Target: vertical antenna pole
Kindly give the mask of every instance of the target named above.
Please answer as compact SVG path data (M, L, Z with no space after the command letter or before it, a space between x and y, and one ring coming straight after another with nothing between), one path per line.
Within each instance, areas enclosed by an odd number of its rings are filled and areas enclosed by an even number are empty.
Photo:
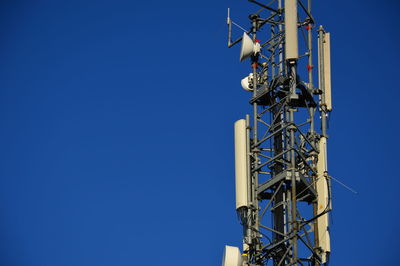
M289 125L288 129L290 136L289 146L290 148L290 159L291 187L290 222L290 229L292 253L291 261L291 265L297 265L298 257L297 234L298 230L297 219L297 206L296 175L296 166L295 143L295 133L296 128L294 125L294 113L295 109L291 107L291 101L299 98L296 92L297 84L297 74L298 44L298 28L297 5L297 0L285 0L285 56L290 76L290 87L289 85L290 95L288 99L288 109L289 115L288 119Z
M308 73L308 85L310 90L312 91L314 90L313 79L313 58L312 37L312 31L313 25L311 22L311 17L308 24L308 67L307 65ZM313 134L315 130L314 127L314 123L315 123L314 119L315 113L315 109L314 107L310 107L310 133ZM311 0L308 0L308 5L307 9L309 14L311 14Z
M258 241L252 244L255 250L255 254L259 253L261 248L258 242L259 232L258 203L257 191L258 177L258 171L252 172L253 182L252 188L253 196L253 204L254 212L253 210L254 228L255 229L254 236L255 236L253 240ZM257 91L258 83L258 74L257 70L258 64L258 55L253 55L252 58L253 82L253 95L255 96ZM258 143L258 136L257 131L258 133L257 115L258 117L257 110L257 104L255 101L253 104L253 121L254 119L253 126L253 143ZM253 34L253 41L255 44L257 40L258 20L259 16L255 14L249 16L252 22ZM252 155L253 157L253 164L255 167L258 163L258 156L257 151L253 151Z
M228 8L227 20L228 30L228 47L230 47L232 42L232 23L230 17L230 8Z

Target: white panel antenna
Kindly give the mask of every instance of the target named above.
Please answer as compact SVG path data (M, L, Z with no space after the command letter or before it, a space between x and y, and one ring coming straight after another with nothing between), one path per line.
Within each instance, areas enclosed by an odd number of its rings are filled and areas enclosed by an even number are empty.
M320 214L330 209L329 193L327 175L327 146L326 137L321 137L319 144L319 151L317 167L318 173L318 178L316 182L317 198L317 214ZM322 250L321 255L322 263L327 263L327 258L331 250L330 245L329 222L329 216L327 212L317 219L318 236L319 242L319 246Z
M225 248L222 264L222 266L242 266L242 260L240 251L238 247L235 247L226 245Z
M235 175L236 195L236 209L243 207L248 207L248 195L247 191L248 187L248 176L247 153L247 137L246 120L242 119L235 122L234 126L235 142L235 171L236 177Z
M332 111L331 89L331 66L330 45L330 33L326 32L324 36L323 50L324 56L324 86L325 92L324 94L326 107L327 111Z
M297 0L285 0L285 56L286 60L298 60L298 28L297 24L298 20L297 11Z

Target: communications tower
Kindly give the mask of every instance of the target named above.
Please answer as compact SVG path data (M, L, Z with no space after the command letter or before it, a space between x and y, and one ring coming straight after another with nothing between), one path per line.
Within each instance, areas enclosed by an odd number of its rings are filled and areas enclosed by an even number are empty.
M266 3L250 0L259 10L249 16L251 26L238 40L232 41L232 25L238 25L231 20L228 8L228 47L241 42L240 61L250 62L251 73L241 81L242 87L251 93L249 101L253 112L234 124L235 138L236 209L243 228L243 246L241 251L236 247L226 246L222 266L305 265L327 265L329 261L330 243L328 216L331 209L331 184L327 166L327 118L332 109L331 98L330 55L330 35L321 26L317 27L311 11L311 0L307 2L299 0L273 0ZM314 62L318 67L318 83L314 84L315 74ZM318 56L314 56L313 41L317 40Z

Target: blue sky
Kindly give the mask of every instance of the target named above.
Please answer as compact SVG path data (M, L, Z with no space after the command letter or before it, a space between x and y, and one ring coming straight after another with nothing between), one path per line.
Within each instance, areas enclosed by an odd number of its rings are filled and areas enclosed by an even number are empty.
M239 62L238 47L226 49L226 8L230 6L233 19L247 28L247 15L258 8L246 1L37 1L2 1L0 12L0 266L163 265L220 265L224 244L240 245L241 229L235 213L234 188L233 122L250 112L247 93L240 88L240 81L248 72L248 64ZM314 1L314 16L332 35L332 81L334 110L330 119L329 166L331 175L357 190L357 196L334 182L332 240L332 265L389 265L395 261L399 214L398 199L399 175L397 171L398 159L398 100L399 26L397 1Z

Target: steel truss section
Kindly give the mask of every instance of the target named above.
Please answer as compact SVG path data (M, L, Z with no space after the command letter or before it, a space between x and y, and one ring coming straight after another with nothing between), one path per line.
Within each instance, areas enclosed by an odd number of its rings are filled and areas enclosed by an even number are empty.
M323 261L318 243L316 220L331 209L326 207L323 213L317 211L317 200L316 183L319 177L317 167L320 137L326 136L326 120L322 122L322 135L316 131L315 115L319 110L321 119L325 120L326 113L320 101L316 100L323 92L321 86L318 90L313 84L312 32L314 27L314 19L311 14L311 0L307 7L298 0L298 30L306 45L299 47L302 51L296 60L285 60L285 13L283 0L276 0L266 4L251 0L262 9L250 15L251 27L247 33L252 35L253 42L261 42L262 53L251 57L252 77L250 84L253 93L249 102L253 108L253 115L246 118L249 131L248 141L249 145L248 156L250 181L249 186L249 206L238 210L244 229L244 251L245 265L267 265L271 261L273 265L321 265ZM231 26L229 25L228 47L241 41L241 37L235 41L231 41ZM307 82L300 78L300 74L307 74ZM298 71L301 66L307 71ZM264 13L266 18L261 18Z

